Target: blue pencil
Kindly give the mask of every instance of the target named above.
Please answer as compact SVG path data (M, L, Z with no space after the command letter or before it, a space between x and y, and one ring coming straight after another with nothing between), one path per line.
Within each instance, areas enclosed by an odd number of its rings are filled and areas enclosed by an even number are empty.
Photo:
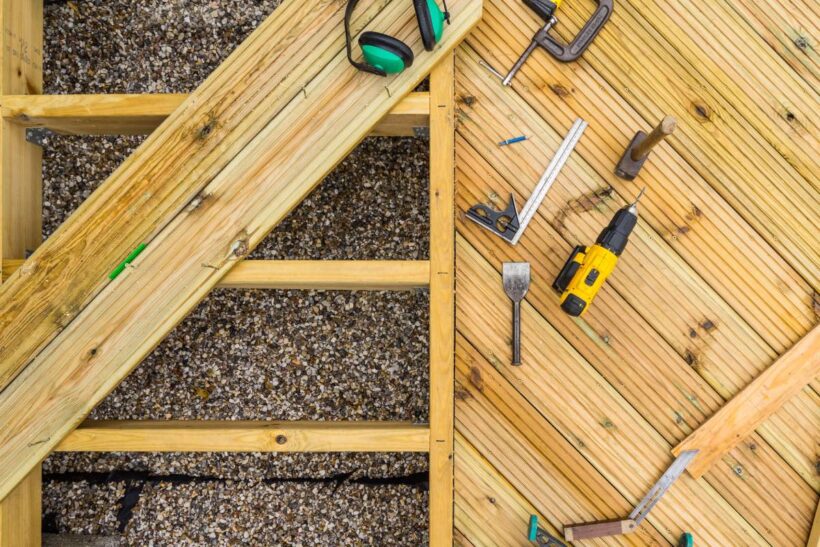
M526 136L518 136L520 137L516 137L508 139L507 139L498 143L499 146L504 146L508 145L527 140L529 138Z

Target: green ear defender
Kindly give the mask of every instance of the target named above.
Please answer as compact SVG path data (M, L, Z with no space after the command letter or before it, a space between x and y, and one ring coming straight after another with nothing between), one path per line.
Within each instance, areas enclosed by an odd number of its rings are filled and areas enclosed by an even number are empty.
M365 62L355 62L352 57L350 30L350 19L358 0L349 0L344 18L347 53L350 63L359 70L383 76L399 73L413 64L414 56L413 52L404 42L386 34L369 31L362 33L359 40ZM443 34L444 22L449 22L449 14L446 10L446 2L444 12L439 8L435 0L413 0L414 7L423 44L426 50L431 51L440 40Z

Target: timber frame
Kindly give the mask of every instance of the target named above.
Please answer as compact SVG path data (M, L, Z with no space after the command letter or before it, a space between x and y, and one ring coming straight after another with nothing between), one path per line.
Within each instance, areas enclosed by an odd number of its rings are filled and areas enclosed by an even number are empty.
M450 53L430 72L430 91L410 93L376 126L372 136L408 136L430 127L430 253L428 261L242 261L218 283L221 287L270 289L403 290L428 287L430 292L430 370L429 425L394 422L155 422L85 422L56 446L57 451L206 452L220 451L305 452L351 451L358 452L400 451L429 453L429 524L431 545L453 544L453 455L454 317L454 55ZM19 268L41 242L42 156L40 147L27 141L27 128L43 128L66 134L146 134L151 132L184 101L186 95L110 95L42 96L43 0L1 0L2 33L0 61L0 202L0 254L2 261L1 282ZM39 465L0 502L0 545L40 545L41 515L41 470Z

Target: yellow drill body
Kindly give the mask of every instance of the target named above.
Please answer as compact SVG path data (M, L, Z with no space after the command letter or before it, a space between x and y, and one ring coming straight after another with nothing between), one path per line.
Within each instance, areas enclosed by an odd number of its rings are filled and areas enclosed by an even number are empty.
M588 308L602 286L617 264L619 257L625 249L630 235L637 222L637 203L643 193L643 190L634 203L619 210L599 236L595 244L589 247L579 246L575 248L553 284L553 288L561 294L560 303L563 310L571 316L581 316Z
M608 249L600 245L596 244L590 247L586 247L583 252L575 253L570 261L578 264L578 268L561 296L561 304L563 304L571 294L586 303L581 313L581 315L588 309L594 298L608 277L614 269L618 261L618 256Z

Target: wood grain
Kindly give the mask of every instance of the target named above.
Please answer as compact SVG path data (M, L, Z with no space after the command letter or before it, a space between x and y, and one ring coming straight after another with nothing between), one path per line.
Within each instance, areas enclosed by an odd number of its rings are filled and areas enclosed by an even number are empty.
M454 282L455 254L454 236L455 152L454 59L452 54L447 56L435 67L430 76L430 267L430 317L429 321L430 353L430 491L429 511L430 517L430 544L436 546L449 546L453 544L453 440L454 339L455 325Z
M429 448L429 428L425 425L400 422L298 422L226 421L88 421L77 428L55 447L56 452L316 452L427 452Z
M304 3L286 2L270 17L288 21L288 34L296 32L287 8L312 8L307 20L333 26L324 36L334 37L330 58L269 124L203 189L199 196L150 241L146 250L118 277L98 294L0 395L0 420L9 425L0 432L0 467L7 471L0 479L0 495L4 494L28 469L80 423L86 414L200 301L235 264L245 257L322 179L402 97L411 91L460 41L481 16L481 2L460 0L448 4L454 17L436 51L423 54L413 8L402 2L391 2L378 14L383 30L399 37L420 53L412 68L386 81L354 71L347 61L336 15L323 19L318 0ZM298 79L314 69L314 65L287 73L289 79ZM150 139L164 135L163 126ZM49 261L33 263L52 268ZM305 58L303 49L300 55L284 56ZM255 56L260 48L249 48Z
M0 501L0 544L4 547L38 547L41 543L41 499L42 495L41 466L37 465L7 496Z
M94 95L12 95L0 96L0 116L16 125L49 129L58 133L77 135L139 135L151 133L188 98L187 94L100 94ZM377 136L414 136L414 128L429 126L429 97L427 92L412 92L397 105L378 124L370 134Z
M682 442L673 449L673 454L677 455L686 450L699 450L698 454L687 468L688 473L698 479L729 451L750 434L789 399L820 375L820 327L816 327L780 358Z
M242 260L218 282L217 287L243 289L295 289L318 290L403 290L428 287L430 279L429 261L414 261L366 260L362 261L330 260ZM7 277L23 266L26 261L20 260L4 260L2 264L3 277Z
M188 207L196 207L202 191L272 120L300 102L303 91L326 68L344 42L339 30L343 3L331 0L314 0L310 2L288 1L278 8L214 72L71 216L32 257L37 265L25 276L14 275L0 292L0 388L7 385L39 350L75 319L108 282L108 273L140 244L151 240ZM390 3L383 0L358 13L353 27L359 29Z

